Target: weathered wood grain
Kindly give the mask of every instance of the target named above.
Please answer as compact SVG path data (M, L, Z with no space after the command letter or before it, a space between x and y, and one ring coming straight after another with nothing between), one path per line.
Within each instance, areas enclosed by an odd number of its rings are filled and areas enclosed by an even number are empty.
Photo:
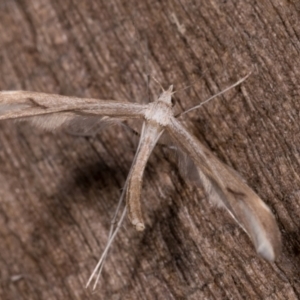
M0 122L0 299L9 299L298 299L300 295L299 271L300 185L299 127L300 35L299 17L300 5L295 1L162 1L2 0L0 4L0 90L26 90L105 99L124 99L139 102L147 100L146 73L153 75L166 87L173 83L176 90L195 82L194 86L175 95L179 109L189 108L236 81L252 70L252 74L243 85L190 114L187 123L188 128L225 162L235 168L270 207L276 216L283 238L283 250L280 259L272 265L258 258L248 237L224 211L212 207L199 191L187 184L180 175L173 159L167 156L164 148L156 149L147 168L144 184L143 208L147 224L146 232L138 233L126 223L111 251L100 284L95 293L85 289L84 285L104 247L111 219L132 160L137 142L130 132L116 126L93 137L75 137L62 132L58 134L45 133L26 124L8 121ZM150 99L159 93L159 87L151 81Z

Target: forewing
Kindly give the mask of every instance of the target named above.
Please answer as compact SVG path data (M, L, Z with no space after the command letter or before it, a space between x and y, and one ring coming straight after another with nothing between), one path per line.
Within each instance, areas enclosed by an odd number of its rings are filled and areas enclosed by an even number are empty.
M254 244L258 253L267 260L273 261L280 252L281 244L281 236L275 219L269 208L266 205L235 171L221 162L193 136L187 132L183 126L174 118L167 129L174 141L182 150L188 158L183 164L185 164L186 171L192 170L194 173L191 180L203 187L208 197L215 203L226 208L243 229L247 232Z
M128 118L142 118L147 106L135 103L107 100L102 100L86 98L80 98L49 94L21 91L15 92L0 92L0 119L28 119L36 125L44 129L48 129L52 130L66 126L75 127L77 122L90 125L93 123L100 127L108 124L109 125L117 120L124 120ZM88 118L93 118L92 122ZM94 121L98 118L97 122Z

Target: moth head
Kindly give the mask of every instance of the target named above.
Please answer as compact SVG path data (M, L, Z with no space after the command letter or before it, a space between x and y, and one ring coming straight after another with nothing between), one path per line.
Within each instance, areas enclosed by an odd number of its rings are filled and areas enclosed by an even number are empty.
M172 107L174 104L173 100L172 99L172 95L174 94L173 89L173 85L172 85L165 91L164 89L163 91L160 95L158 99L158 101L162 102Z

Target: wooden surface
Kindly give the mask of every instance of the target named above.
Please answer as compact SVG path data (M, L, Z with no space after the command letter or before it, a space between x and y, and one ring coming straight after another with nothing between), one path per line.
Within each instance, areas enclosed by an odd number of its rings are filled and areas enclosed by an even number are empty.
M177 166L162 147L157 147L148 164L143 185L143 209L147 225L143 233L136 232L126 221L110 253L99 285L94 293L84 286L104 247L111 219L133 158L138 140L129 132L119 127L111 128L94 137L75 137L64 132L46 133L25 123L0 122L0 299L281 299L298 299L300 294L299 270L300 186L299 92L300 72L300 6L298 1L185 1L23 0L1 0L0 5L0 90L26 90L105 99L125 99L138 102L147 101L147 73L158 79L164 87L174 84L177 90L194 83L190 88L175 95L179 111L195 105L228 86L252 71L252 75L243 84L188 115L187 127L222 160L235 168L270 207L276 216L283 238L282 254L276 263L270 264L259 258L247 236L224 211L211 206L200 191L191 186L180 176ZM149 92L152 99L160 92L159 87L152 79Z

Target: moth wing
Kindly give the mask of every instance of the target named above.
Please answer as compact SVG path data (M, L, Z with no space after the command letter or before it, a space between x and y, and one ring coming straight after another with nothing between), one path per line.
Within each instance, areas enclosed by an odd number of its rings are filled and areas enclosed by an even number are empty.
M188 178L197 185L202 187L211 201L219 206L225 207L232 216L245 231L253 242L258 253L267 260L273 261L279 253L281 249L281 238L279 229L274 216L266 204L260 198L233 169L223 163L217 158L193 136L187 132L183 126L174 119L172 127L167 129L183 153L180 167L182 174L189 174Z
M65 128L83 135L95 131L99 130L114 123L130 118L141 118L146 108L144 105L133 103L108 100L102 100L86 98L80 98L49 94L21 91L13 92L0 92L0 119L7 119L28 120L35 125L47 130L54 130L60 128ZM79 129L80 125L83 128Z
M222 163L216 157L211 157L210 162L214 167L219 179L223 182L224 195L226 195L226 199L230 205L229 207L225 205L223 199L218 196L221 194L211 192L210 199L218 205L227 208L229 212L237 221L244 230L248 233L254 244L258 253L267 260L273 261L280 251L281 245L281 236L274 216L269 208L251 188L246 183L234 170ZM197 167L199 176L198 185L203 179L204 175L201 171L201 168Z
M75 115L66 125L65 123L64 129L66 132L72 135L78 136L91 137L95 136L101 131L113 125L119 124L123 124L121 119L108 117L106 116L103 117L99 116L88 116Z

